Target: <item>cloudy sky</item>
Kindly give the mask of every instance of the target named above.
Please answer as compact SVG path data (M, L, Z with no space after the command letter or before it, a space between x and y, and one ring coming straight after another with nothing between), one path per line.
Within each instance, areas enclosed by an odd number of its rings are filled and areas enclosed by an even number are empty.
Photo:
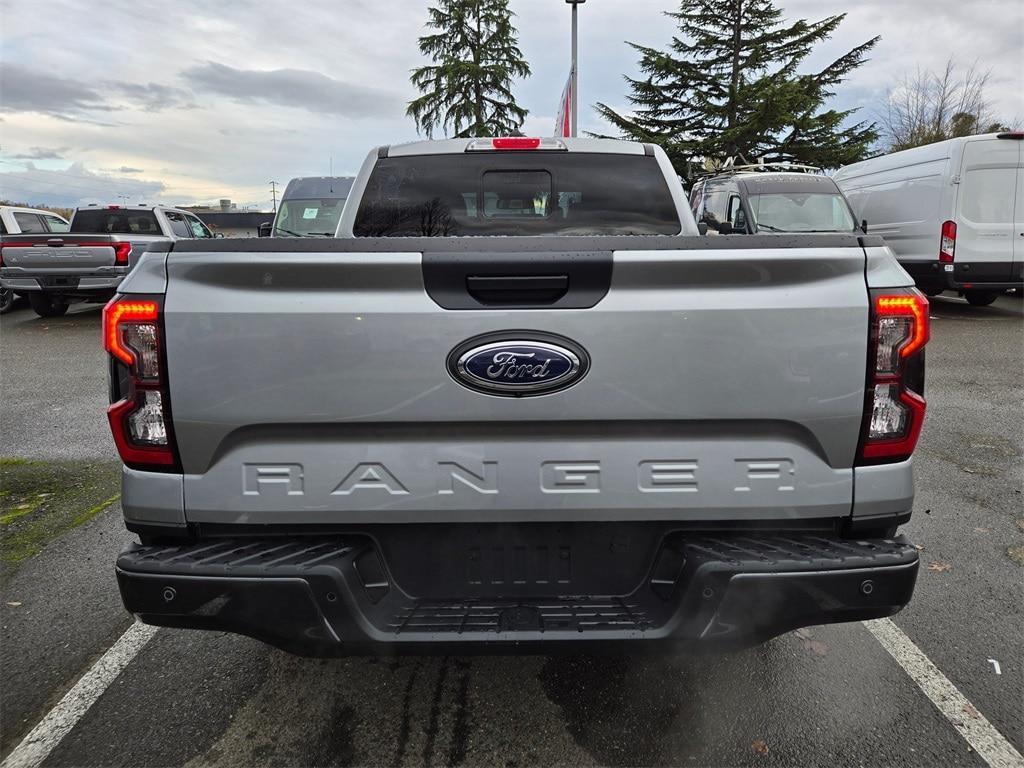
M416 43L429 0L335 0L313 3L260 0L177 0L173 3L142 0L0 0L0 197L54 205L144 200L188 204L228 197L241 204L270 208L269 180L284 183L293 176L327 174L332 160L336 175L355 172L370 146L417 138L403 107L412 96L408 71L421 63ZM1019 0L860 0L846 4L829 0L779 0L787 15L812 19L847 11L848 17L836 36L815 53L807 67L820 66L878 33L883 37L869 62L837 93L837 107L860 106L868 119L882 105L887 88L914 67L940 68L948 56L992 70L990 96L998 115L1024 120L1024 6ZM663 47L673 30L661 12L677 7L675 0L590 0L581 9L581 129L603 130L590 105L598 101L625 108L623 73L636 74L636 56L624 40ZM563 0L510 0L517 17L521 46L534 74L518 86L521 102L530 112L525 132L549 136L568 67L569 11Z

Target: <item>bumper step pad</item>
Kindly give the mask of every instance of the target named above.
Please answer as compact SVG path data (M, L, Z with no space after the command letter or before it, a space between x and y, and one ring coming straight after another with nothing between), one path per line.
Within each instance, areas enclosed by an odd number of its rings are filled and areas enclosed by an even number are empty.
M486 648L548 652L560 647L620 645L629 640L631 649L697 647L728 649L752 645L801 626L888 616L900 610L911 598L918 567L917 549L903 538L859 541L804 534L695 535L678 532L666 536L630 594L525 598L504 596L440 599L413 596L409 585L396 585L374 541L364 536L235 538L213 539L185 545L131 545L118 557L117 574L125 607L147 622L159 625L227 630L250 635L293 652L315 655L358 653L477 651Z

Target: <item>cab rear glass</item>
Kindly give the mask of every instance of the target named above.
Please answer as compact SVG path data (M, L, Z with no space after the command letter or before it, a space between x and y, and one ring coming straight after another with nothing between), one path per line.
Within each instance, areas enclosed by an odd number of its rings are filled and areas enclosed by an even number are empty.
M76 211L71 221L70 232L79 233L127 234L161 235L161 231L153 210L97 209Z
M680 223L672 196L656 159L648 156L583 154L517 151L395 157L380 159L369 177L352 230L357 237L387 237L577 235L674 235L680 233Z

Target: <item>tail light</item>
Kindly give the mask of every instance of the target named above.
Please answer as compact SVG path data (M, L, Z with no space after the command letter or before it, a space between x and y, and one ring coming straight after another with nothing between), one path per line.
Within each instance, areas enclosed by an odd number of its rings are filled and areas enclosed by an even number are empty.
M930 335L927 299L915 288L871 292L871 328L869 348L869 366L862 433L858 464L863 465L904 461L911 456L918 440L923 423L926 405L923 395L924 383L924 349Z
M112 359L111 400L107 413L114 440L123 462L130 468L158 471L176 471L179 465L171 425L165 351L163 345L162 308L163 296L117 296L105 306L103 313L103 331L104 347Z
M955 256L956 233L957 227L955 221L947 220L942 224L939 254L939 261L942 263L953 264Z

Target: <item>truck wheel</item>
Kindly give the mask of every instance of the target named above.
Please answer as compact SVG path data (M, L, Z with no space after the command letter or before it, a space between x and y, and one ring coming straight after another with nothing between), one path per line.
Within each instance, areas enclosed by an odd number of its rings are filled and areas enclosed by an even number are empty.
M27 294L31 306L34 312L41 317L54 317L63 315L68 311L69 304L58 297L52 297L44 292L34 291Z
M15 296L12 290L6 289L0 289L0 314L8 312L13 305Z
M969 304L973 306L987 306L993 303L1000 294L999 291L970 290L965 292L965 297Z

